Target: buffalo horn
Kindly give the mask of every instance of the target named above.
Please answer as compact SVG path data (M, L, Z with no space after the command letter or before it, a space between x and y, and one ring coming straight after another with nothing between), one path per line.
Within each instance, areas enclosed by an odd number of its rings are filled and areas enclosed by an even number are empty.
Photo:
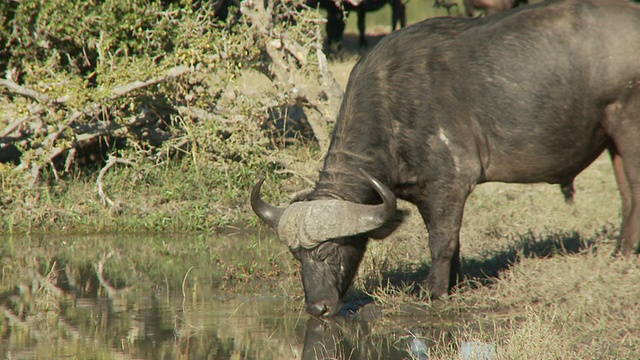
M310 249L325 241L341 237L356 235L379 228L396 212L396 199L393 193L386 186L363 170L361 171L383 200L383 204L369 205L335 199L294 202L285 209L278 208L265 202L260 195L260 191L264 178L259 181L253 188L251 194L251 205L255 213L268 225L277 230L280 240L292 248L304 247Z
M312 248L327 240L360 234L379 228L396 212L396 199L392 192L383 184L364 171L362 172L383 200L383 204L369 205L342 200L319 200L293 203L283 213L277 228L280 239L293 249L299 246L306 248Z
M266 202L261 198L260 193L261 187L265 179L264 176L253 188L251 192L251 204L252 208L257 215L267 224L273 228L277 229L281 218L285 210L272 205Z

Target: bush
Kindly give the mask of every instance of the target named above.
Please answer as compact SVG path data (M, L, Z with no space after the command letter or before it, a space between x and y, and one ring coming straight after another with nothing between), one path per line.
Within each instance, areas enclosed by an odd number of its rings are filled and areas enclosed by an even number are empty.
M320 70L325 55L321 52L320 19L317 12L292 3L273 3L266 9L254 4L246 4L241 17L230 16L228 22L218 18L214 10L215 1L162 2L147 0L59 1L25 0L0 3L0 39L4 44L0 57L0 130L1 207L5 209L30 202L31 206L40 206L42 194L59 190L61 182L87 177L97 182L96 189L103 203L118 207L107 195L102 184L105 174L117 164L126 164L139 173L147 173L160 164L190 159L188 167L196 169L208 161L207 167L222 168L230 182L241 178L243 189L256 180L258 174L282 165L272 160L280 144L289 143L268 137L282 132L263 132L267 125L274 126L274 110L293 106L305 110L314 109L314 115L305 117L321 146L326 137L324 107L337 107L337 98L327 98L326 73ZM239 79L252 75L268 83L249 95L237 89ZM247 168L255 169L250 176L236 176L237 172L246 173Z

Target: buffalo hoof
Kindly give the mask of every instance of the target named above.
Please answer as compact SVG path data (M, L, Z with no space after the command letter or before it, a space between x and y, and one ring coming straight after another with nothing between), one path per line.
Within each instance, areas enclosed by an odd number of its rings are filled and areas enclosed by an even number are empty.
M312 304L308 304L306 308L307 313L313 316L319 317L330 316L332 312L330 310L329 306L321 302L320 302Z

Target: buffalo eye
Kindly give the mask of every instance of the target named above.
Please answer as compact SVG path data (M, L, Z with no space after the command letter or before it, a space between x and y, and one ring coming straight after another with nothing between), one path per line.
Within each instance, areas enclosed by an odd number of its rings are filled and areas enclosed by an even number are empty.
M319 245L315 250L315 254L316 258L320 261L330 261L337 256L337 245L332 242L326 242Z

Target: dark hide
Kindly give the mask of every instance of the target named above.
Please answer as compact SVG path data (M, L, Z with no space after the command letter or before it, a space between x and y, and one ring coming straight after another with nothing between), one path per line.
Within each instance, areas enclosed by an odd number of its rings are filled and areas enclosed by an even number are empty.
M240 8L240 0L214 0L213 3L214 16L220 20L227 21L230 11L232 7ZM239 19L235 18L231 20L236 23ZM239 16L239 10L236 15Z
M477 184L488 182L529 183L543 182L561 185L571 195L570 182L605 150L609 151L622 198L622 223L618 249L624 255L636 254L640 240L640 39L640 5L623 0L554 0L517 8L482 18L433 18L388 35L358 62L351 73L324 165L315 188L304 200L342 199L361 204L380 203L379 196L359 169L363 169L391 189L395 195L416 205L428 229L432 268L424 285L433 298L445 296L457 282L460 262L459 234L466 200ZM292 250L302 264L305 293L310 314L327 316L335 314L365 249L367 234L326 241L327 247Z
M353 11L357 12L358 16L359 42L361 46L366 46L367 43L365 33L365 21L366 13L379 10L388 3L392 8L392 12L391 31L394 31L398 25L402 28L406 26L406 8L403 0L363 0L354 6L351 2L344 0L308 0L307 5L314 8L319 7L327 11L327 22L326 26L327 38L327 44L337 43L342 41L345 25L345 13Z
M171 5L174 4L184 8L190 7L192 11L197 11L201 9L203 5L205 5L205 7L212 5L214 17L219 20L223 21L227 21L231 8L235 7L239 9L240 7L240 0L215 0L211 3L206 1L204 4L202 0L194 0L189 3L179 0L161 0L160 2L163 7L167 8ZM230 21L236 22L239 19L235 18ZM235 15L239 17L239 12Z

